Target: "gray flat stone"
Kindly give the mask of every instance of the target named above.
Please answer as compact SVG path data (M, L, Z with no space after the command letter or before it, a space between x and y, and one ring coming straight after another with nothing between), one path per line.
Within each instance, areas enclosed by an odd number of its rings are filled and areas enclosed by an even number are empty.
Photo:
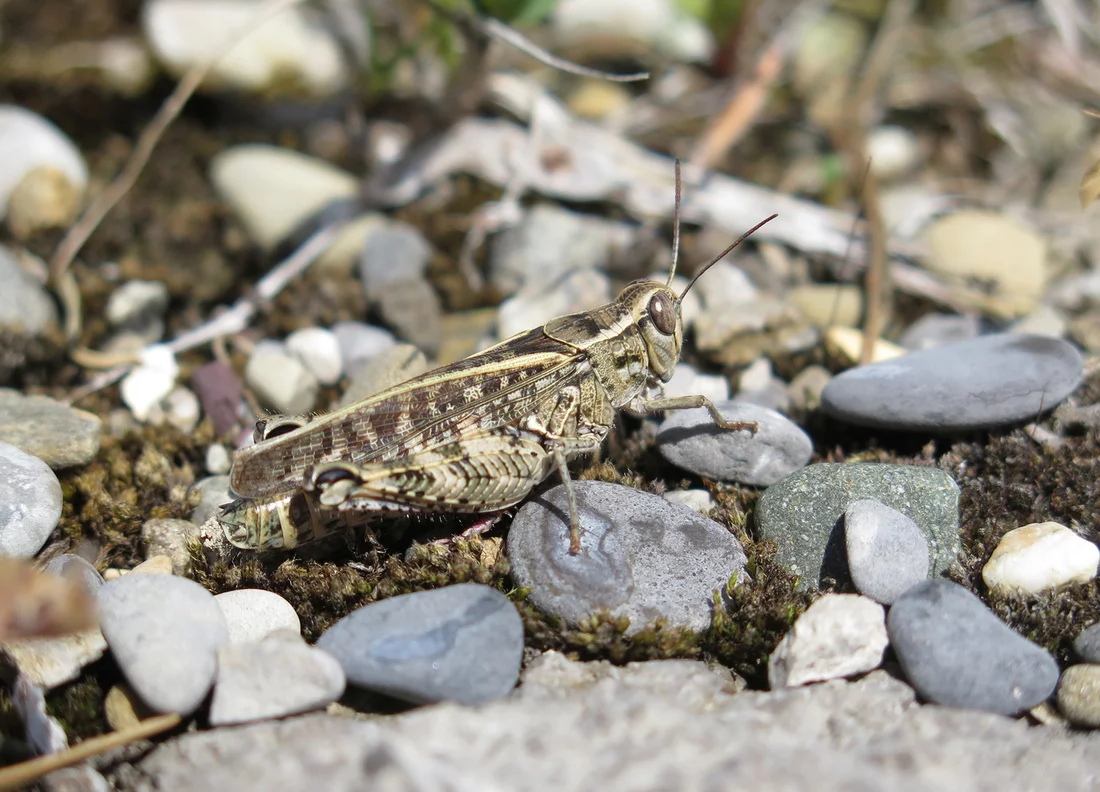
M105 583L99 594L101 628L113 655L127 681L150 708L158 712L191 713L200 705L215 680L217 649L228 642L228 628L221 610L210 593L193 581L169 575L147 574L130 574Z
M1090 663L1100 663L1100 623L1092 625L1081 632L1074 641L1073 647L1078 656L1083 660Z
M102 432L102 422L97 416L68 406L42 395L24 395L15 390L0 388L0 442L9 443L42 460L53 469L83 465L93 460L99 449Z
M820 463L800 470L768 488L757 504L754 520L761 537L778 543L778 561L809 585L820 585L825 578L846 582L850 579L842 518L849 504L856 500L872 498L906 515L920 528L929 544L932 575L940 575L956 560L960 547L958 532L960 491L950 476L937 468L865 463Z
M95 567L82 557L71 554L62 554L50 560L44 567L44 571L72 581L79 581L90 594L96 595L104 583L103 578Z
M573 483L582 525L581 552L569 555L568 507L563 486L552 487L526 502L516 516L509 531L506 550L517 585L531 589L530 599L537 607L574 625L599 610L630 619L629 634L657 621L703 631L711 622L714 591L723 591L732 577L747 579L745 554L738 540L723 527L692 509L632 488L604 482L578 481Z
M484 703L508 694L516 684L523 648L523 625L514 605L497 590L478 584L463 584L399 596L359 608L328 629L317 642L317 647L331 654L342 666L351 685L414 702L455 701L466 704Z
M910 588L928 577L929 567L929 552L928 541L917 524L904 514L873 499L861 499L848 504L844 515L846 552L851 579L859 592L883 604L889 605Z
M906 678L924 699L949 706L1015 715L1046 700L1054 691L1059 679L1058 665L1048 652L1019 635L999 620L976 596L957 584L944 580L928 580L912 588L894 603L888 615L887 623L890 640Z
M705 478L763 486L772 484L807 464L813 452L812 441L803 430L776 411L750 403L727 401L714 405L727 420L756 422L759 428L756 434L746 430L724 430L717 426L706 408L674 411L661 425L656 440L661 454L675 465Z
M916 431L958 431L978 429L1033 419L1043 411L1053 409L1077 387L1083 372L1083 357L1071 343L1043 336L1003 333L919 351L886 361L851 369L833 378L822 393L822 407L830 416L863 426Z
M32 558L44 545L60 519L62 504L61 488L56 476L46 463L12 445L0 442L0 555L22 558Z
M276 631L290 631L300 635L301 628L299 616L291 604L285 599L276 593L260 589L240 589L216 595L214 599L222 610L228 626L230 644L260 641Z

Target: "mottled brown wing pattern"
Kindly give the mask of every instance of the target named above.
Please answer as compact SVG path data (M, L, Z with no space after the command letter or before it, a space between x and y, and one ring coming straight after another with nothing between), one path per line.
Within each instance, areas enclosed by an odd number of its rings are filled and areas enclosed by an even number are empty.
M233 463L230 486L239 497L264 498L300 486L305 469L319 463L341 460L357 464L382 463L405 457L410 449L429 449L458 439L475 425L482 431L513 424L532 412L542 399L556 392L563 382L574 380L588 364L584 355L576 348L546 336L539 328L450 366L427 373L342 410L321 417L303 427L242 450Z

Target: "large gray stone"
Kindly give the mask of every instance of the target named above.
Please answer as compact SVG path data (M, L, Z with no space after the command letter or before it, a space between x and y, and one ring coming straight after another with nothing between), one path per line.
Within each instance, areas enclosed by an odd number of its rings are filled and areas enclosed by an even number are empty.
M12 389L0 388L0 442L9 443L42 460L54 469L83 465L95 458L101 444L102 422L96 415L67 406L44 395L24 395Z
M62 493L57 477L44 461L21 450L15 446L0 442L0 555L22 558L31 558L42 548L60 519L62 507Z

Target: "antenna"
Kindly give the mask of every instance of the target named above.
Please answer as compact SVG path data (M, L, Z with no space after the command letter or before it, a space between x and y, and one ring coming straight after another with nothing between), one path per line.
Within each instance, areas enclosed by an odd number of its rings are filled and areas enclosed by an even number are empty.
M680 213L682 197L681 166L679 158L675 159L675 189L673 231L673 251L669 277L667 286L670 290L675 276L680 247Z
M733 250L747 238L769 222L777 217L777 214L773 214L759 223L745 233L710 261L695 275L684 290L679 297L681 301L699 278L710 268L719 261L726 257ZM679 193L679 181L676 186ZM677 167L677 175L680 173ZM677 228L677 238L678 236L678 226ZM671 286L671 277L669 283Z

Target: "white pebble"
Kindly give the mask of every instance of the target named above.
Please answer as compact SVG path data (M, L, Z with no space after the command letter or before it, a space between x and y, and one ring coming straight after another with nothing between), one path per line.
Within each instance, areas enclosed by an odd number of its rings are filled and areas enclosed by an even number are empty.
M296 415L306 413L313 409L319 389L319 383L312 373L295 358L283 355L260 353L251 356L246 366L245 379L262 403L281 413Z
M208 446L205 457L205 464L208 474L213 475L217 475L228 474L231 468L231 458L229 453L225 446L219 443Z
M114 327L121 327L133 321L147 317L161 315L167 306L169 296L167 286L159 281L130 280L113 291L108 299L105 311L106 318Z
M88 177L87 168L78 149L61 131L50 122L25 108L13 105L0 105L0 217L5 216L8 210L8 202L12 192L28 173L41 166L48 166L65 175L79 194L86 188Z
M188 434L197 427L200 417L201 410L199 400L195 393L181 385L176 385L164 398L148 412L148 422L154 425L171 425Z
M914 133L904 127L889 125L872 128L868 134L866 143L869 168L882 180L891 180L903 176L916 165L919 157L918 142Z
M158 58L177 75L218 55L206 85L221 85L248 91L269 91L289 84L297 86L316 96L330 96L346 86L347 77L339 47L333 36L316 21L311 11L300 6L286 9L261 21L257 13L265 5L259 0L147 0L143 9L142 21L146 37ZM222 51L230 35L239 37L231 50L223 56ZM241 38L240 31L251 31Z
M279 595L262 589L241 589L222 593L214 598L224 614L229 630L229 644L258 641L279 630L290 630L300 634L301 628L299 617L291 604Z
M1001 540L981 574L987 586L1010 591L1015 590L1025 594L1035 593L1073 583L1086 583L1096 578L1100 554L1100 548L1059 523L1046 522L1030 524L1010 531Z
M293 332L286 339L286 348L289 354L306 366L322 385L333 385L340 381L343 371L340 345L336 337L331 331L316 327L308 327Z
M138 420L143 422L148 420L158 406L174 388L179 371L174 355L168 347L163 345L153 345L143 350L141 355L142 363L131 371L120 383L120 394L123 401Z
M61 517L62 499L61 488L56 476L44 461L10 444L0 442L0 555L24 558L32 557L43 547Z
M771 655L768 668L769 684L773 690L869 672L879 666L888 643L884 607L864 596L848 594L825 594L802 614Z

